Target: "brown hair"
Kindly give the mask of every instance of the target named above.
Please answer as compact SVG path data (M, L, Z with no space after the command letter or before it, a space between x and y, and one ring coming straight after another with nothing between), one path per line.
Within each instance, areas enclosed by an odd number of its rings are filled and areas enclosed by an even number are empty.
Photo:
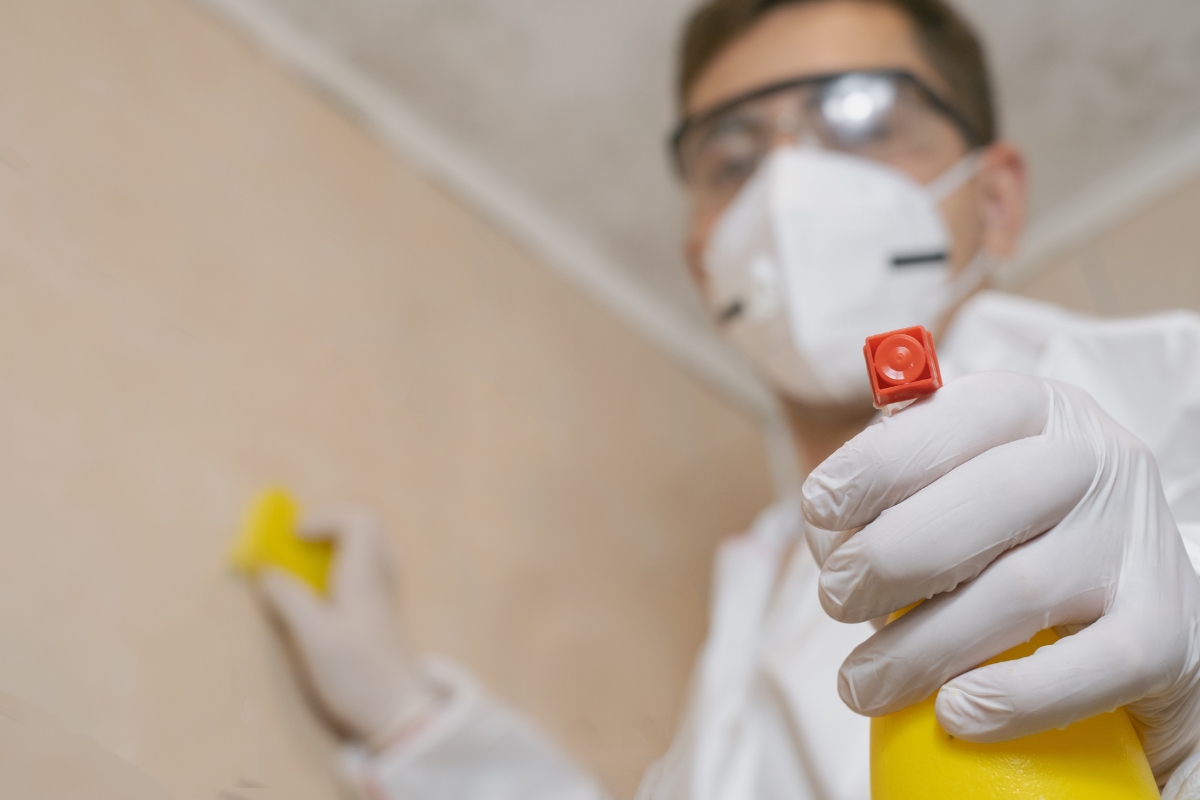
M888 4L904 12L912 20L919 48L949 89L950 95L946 100L966 118L982 140L976 144L990 144L997 136L997 123L990 78L981 42L966 20L942 0L858 0ZM822 0L708 0L692 14L686 27L680 54L677 90L681 109L700 74L723 49L750 28L768 12L781 6Z

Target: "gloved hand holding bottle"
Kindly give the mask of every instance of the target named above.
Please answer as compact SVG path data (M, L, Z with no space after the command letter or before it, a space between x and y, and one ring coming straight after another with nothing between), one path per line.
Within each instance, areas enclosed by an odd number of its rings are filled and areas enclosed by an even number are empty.
M1161 784L1194 751L1200 731L1200 582L1191 565L1161 487L1157 465L1149 449L1110 418L1086 393L1072 386L1015 373L990 372L958 379L934 396L872 426L845 445L810 475L802 492L810 544L821 567L821 603L833 618L852 623L880 617L921 600L927 601L856 648L841 668L838 688L844 701L857 712L877 717L937 693L937 719L949 734L971 741L996 742L1023 736L1125 706L1143 738L1146 754ZM976 669L977 665L1051 626L1087 626L1028 658Z

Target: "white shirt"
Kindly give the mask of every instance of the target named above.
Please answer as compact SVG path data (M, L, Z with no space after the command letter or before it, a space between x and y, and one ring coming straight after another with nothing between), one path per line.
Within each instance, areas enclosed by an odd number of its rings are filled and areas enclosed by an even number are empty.
M803 541L803 521L796 498L785 498L763 512L748 532L723 542L716 559L709 635L695 667L687 711L669 752L649 769L637 800L869 800L868 720L851 713L837 697L837 672L845 656L872 633L870 624L842 625L823 614L817 595L818 568ZM1158 461L1164 489L1194 564L1200 564L1200 316L1182 311L1129 320L1100 320L998 292L983 292L964 305L939 349L945 379L985 370L1014 371L1071 383L1088 391L1111 416L1149 446ZM361 793L372 800L419 800L454 797L466 800L580 800L604 797L600 787L527 723L486 697L460 669L433 665L430 674L448 687L454 700L440 719L377 757L348 751L344 771Z

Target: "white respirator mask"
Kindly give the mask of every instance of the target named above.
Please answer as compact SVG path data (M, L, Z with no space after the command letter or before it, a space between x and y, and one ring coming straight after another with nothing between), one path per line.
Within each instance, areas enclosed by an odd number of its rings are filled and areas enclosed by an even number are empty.
M932 329L945 313L985 280L993 262L981 252L965 270L951 277L948 231L938 204L973 177L980 167L977 154L969 154L925 187L901 171L867 159L808 146L791 146L774 149L718 219L704 255L709 306L724 332L777 387L792 398L813 405L845 404L871 397L861 349L867 336L918 324Z

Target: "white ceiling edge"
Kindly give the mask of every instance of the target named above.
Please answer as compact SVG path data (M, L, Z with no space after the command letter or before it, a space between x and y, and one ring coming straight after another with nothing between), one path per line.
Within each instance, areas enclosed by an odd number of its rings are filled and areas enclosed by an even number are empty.
M271 53L362 119L388 144L432 179L444 185L522 241L587 295L630 325L686 369L753 418L764 436L771 475L779 495L794 492L802 473L778 401L761 380L740 360L705 343L706 337L696 326L634 281L616 263L546 214L539 206L459 148L424 117L371 78L297 28L260 0L191 0L237 25Z
M1196 126L1133 158L1102 176L1092 184L1033 223L1024 237L1018 257L1004 266L997 275L997 282L1004 288L1017 287L1053 264L1055 258L1098 237L1114 226L1200 173L1200 126Z

